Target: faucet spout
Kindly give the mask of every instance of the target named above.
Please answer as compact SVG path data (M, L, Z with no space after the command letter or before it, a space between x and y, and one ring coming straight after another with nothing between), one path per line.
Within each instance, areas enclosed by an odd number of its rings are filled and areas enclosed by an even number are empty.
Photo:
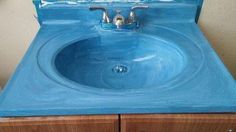
M116 10L117 14L116 15L113 19L113 24L116 25L117 28L121 28L123 24L124 26L125 22L125 18L120 14L121 11L120 10Z

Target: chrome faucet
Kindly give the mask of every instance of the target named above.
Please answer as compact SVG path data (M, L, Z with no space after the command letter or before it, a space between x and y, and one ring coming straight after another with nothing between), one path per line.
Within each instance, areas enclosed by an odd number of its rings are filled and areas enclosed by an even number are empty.
M132 23L137 22L137 18L135 12L135 10L140 9L145 9L149 7L146 5L136 5L138 6L133 6L131 9L128 20L128 23Z
M120 13L121 11L120 10L116 10L116 14L117 13L113 19L113 24L116 25L117 28L121 28L121 26L125 24L125 19Z
M111 21L108 15L108 12L106 8L105 7L97 6L92 6L88 8L92 11L97 10L102 10L103 11L103 15L102 20L104 23L110 23Z
M111 19L109 17L107 9L105 7L97 6L92 6L88 8L92 11L95 10L102 10L103 12L102 22L103 26L105 24L111 24L115 26L111 26L109 27L114 27L120 29L118 28L126 27L130 27L128 26L133 25L137 26L137 18L135 12L138 9L145 9L149 7L146 5L138 5L131 7L131 12L130 10L129 16L127 20L121 15L121 10L116 10L116 14L111 23Z

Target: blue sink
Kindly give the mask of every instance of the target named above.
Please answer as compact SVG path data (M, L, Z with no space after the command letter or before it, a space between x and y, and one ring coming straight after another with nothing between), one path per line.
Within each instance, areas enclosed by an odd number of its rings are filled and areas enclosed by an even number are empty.
M115 30L103 29L100 22L101 18L101 12L92 12L88 10L89 3L81 3L73 4L60 2L58 3L42 3L36 0L35 3L38 14L41 27L27 52L11 78L0 95L0 116L4 117L15 116L35 116L58 115L114 114L145 113L209 113L236 112L236 85L235 81L223 64L202 33L196 23L200 6L197 0L167 1L155 1L151 3L146 2L150 9L137 12L140 24L139 29L123 29ZM126 17L133 3L124 4L118 2L113 4L107 3L95 3L108 7L109 11L119 8ZM109 12L111 16L115 15Z
M204 59L200 48L192 41L179 33L163 27L157 27L159 31L154 34L148 34L152 28L144 27L139 32L121 31L103 31L99 28L93 29L84 37L78 38L76 34L81 32L77 29L73 34L75 35L66 37L65 33L62 33L46 43L39 52L38 60L43 72L59 83L61 83L67 87L80 90L107 91L113 91L117 92L141 90L154 89L165 89L164 86L168 85L173 86L183 82L182 80L191 79L198 71L200 69ZM61 37L65 39L64 41L60 41ZM182 40L177 42L175 38ZM51 67L46 67L43 65L48 65Z
M135 33L130 33L122 32L120 33L112 33L105 35L98 35L90 38L77 41L65 46L65 47L58 52L54 59L55 67L58 73L59 73L66 78L79 84L89 86L96 88L107 89L126 90L142 88L145 89L159 87L162 85L167 83L181 73L187 65L187 58L185 54L178 45L168 42L156 37Z

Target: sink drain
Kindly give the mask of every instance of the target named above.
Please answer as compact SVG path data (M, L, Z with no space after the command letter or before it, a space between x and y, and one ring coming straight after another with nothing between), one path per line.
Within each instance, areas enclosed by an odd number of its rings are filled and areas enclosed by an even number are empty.
M126 66L122 65L117 65L113 67L112 71L115 73L125 73L129 70L128 69Z

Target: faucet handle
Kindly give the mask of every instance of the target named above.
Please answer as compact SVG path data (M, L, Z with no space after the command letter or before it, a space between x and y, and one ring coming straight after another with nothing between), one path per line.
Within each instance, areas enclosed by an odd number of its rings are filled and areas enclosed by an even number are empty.
M108 12L106 8L101 6L91 6L88 8L92 11L97 10L99 10L103 11L103 16L102 21L105 23L110 23L111 21L108 15Z
M135 12L135 10L140 9L146 9L150 6L144 5L137 5L132 7L131 8L131 9L128 21L130 23L136 22L137 20Z
M138 5L131 7L131 11L135 11L137 9L146 9L150 6L144 5Z

